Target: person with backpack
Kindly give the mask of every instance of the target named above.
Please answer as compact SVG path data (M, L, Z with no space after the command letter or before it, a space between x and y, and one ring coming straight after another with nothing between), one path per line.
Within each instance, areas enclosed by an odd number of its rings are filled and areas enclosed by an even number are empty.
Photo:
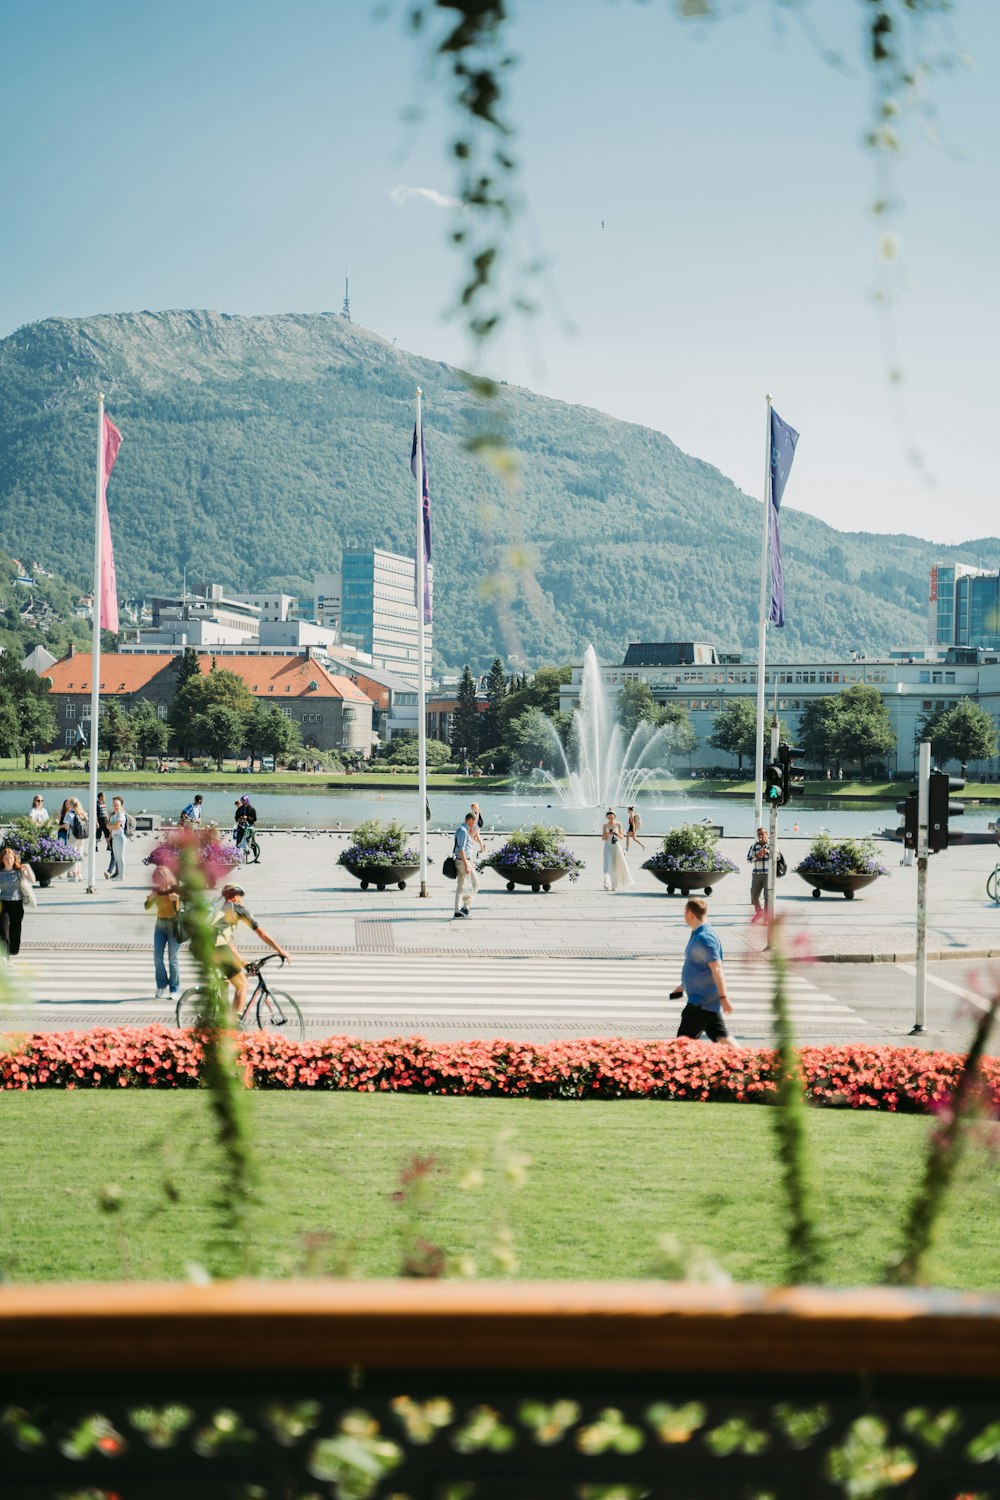
M57 838L71 849L81 854L80 858L75 861L67 876L68 880L78 882L82 881L82 849L87 839L87 820L78 798L71 796L65 799L61 809L57 834Z
M107 872L105 878L120 880L124 878L125 868L125 851L129 838L129 820L134 835L134 818L125 812L124 799L120 796L114 796L112 800L112 809L109 821L114 872Z
M145 901L145 910L155 910L156 918L154 932L154 970L157 999L165 999L168 994L171 1001L178 1001L180 993L179 964L178 959L180 940L178 921L180 910L180 895L174 874L164 866L155 866L152 878L152 889Z

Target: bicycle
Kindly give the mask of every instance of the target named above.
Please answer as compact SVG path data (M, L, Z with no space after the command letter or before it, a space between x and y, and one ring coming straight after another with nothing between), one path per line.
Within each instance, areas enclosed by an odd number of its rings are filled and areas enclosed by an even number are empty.
M285 960L276 954L271 954L245 964L244 974L257 979L256 987L248 998L239 1015L237 1024L243 1029L250 1029L245 1020L255 1006L256 1029L263 1031L280 1030L289 1040L302 1041L304 1037L304 1019L297 1003L288 993L270 989L262 972L263 965L277 957L283 966ZM184 991L177 1004L175 1018L177 1027L184 1029L196 1027L201 1016L204 991L199 984Z
M236 846L244 855L244 863L260 863L260 847L257 841L252 825L246 825L246 830L241 837L236 838Z
M991 874L988 878L986 887L988 896L997 904L1000 905L1000 864L997 864Z

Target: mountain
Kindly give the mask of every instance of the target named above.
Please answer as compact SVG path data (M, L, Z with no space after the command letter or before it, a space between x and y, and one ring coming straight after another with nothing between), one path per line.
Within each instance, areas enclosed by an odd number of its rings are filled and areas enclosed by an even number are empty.
M342 548L381 546L413 554L416 498L408 466L415 386L423 386L434 527L436 662L451 667L517 651L529 664L578 658L589 639L606 659L619 660L629 639L706 639L728 649L755 648L760 508L713 467L684 453L660 433L507 385L487 419L461 372L399 350L382 338L333 314L240 317L210 312L180 311L46 319L0 340L0 536L7 551L57 570L82 589L90 580L97 390L125 438L109 491L119 588L123 596L178 588L182 574L244 590L282 589L311 596L312 573L337 568ZM947 548L912 537L843 533L785 505L782 512L788 624L775 654L829 657L925 640L928 568L937 560L1000 566L1000 539ZM499 424L519 472L512 486L468 448L485 423Z

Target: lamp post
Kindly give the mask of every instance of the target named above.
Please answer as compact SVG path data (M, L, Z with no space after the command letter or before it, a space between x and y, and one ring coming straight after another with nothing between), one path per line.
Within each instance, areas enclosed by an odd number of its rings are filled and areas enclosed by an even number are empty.
M896 687L896 723L895 746L895 771L894 778L898 776L899 766L899 740L901 729L901 699L905 692L905 684L897 680Z

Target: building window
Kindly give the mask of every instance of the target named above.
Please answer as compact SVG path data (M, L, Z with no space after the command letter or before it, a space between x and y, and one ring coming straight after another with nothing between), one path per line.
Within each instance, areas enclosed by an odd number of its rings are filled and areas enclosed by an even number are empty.
M76 704L68 700L66 704L65 717L68 720L74 720L76 717Z
M166 721L168 714L168 709L166 704L161 703L157 705L157 718L162 721Z
M81 704L81 718L85 720L90 720L91 716L91 704L89 701Z
M76 731L71 728L67 728L65 732L65 744L68 746L73 746L76 742Z

